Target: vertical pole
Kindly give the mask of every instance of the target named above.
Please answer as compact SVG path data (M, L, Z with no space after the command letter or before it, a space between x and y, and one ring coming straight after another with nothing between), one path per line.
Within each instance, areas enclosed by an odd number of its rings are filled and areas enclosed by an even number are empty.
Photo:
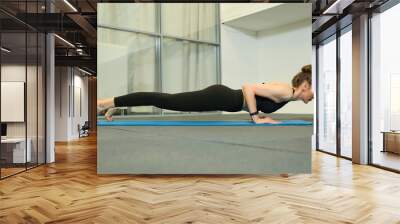
M371 26L372 12L369 11L368 14L367 25L367 48L368 46L367 61L368 66L367 75L367 83L368 87L367 92L368 92L367 96L368 98L367 102L368 106L367 114L368 120L367 126L368 136L368 146L367 161L368 165L373 163L372 142L372 91L371 83L372 71L372 63L371 59L372 53L372 31Z
M316 47L316 67L315 69L316 73L315 78L316 76L315 85L315 92L316 98L315 96L316 104L316 126L316 134L315 138L316 144L316 150L320 149L319 148L319 94L320 96L319 91L319 44L317 44Z
M217 5L216 9L217 11L217 40L218 44L217 49L217 84L222 84L222 77L221 58L221 26L220 9L221 5L220 3L216 3Z
M352 20L353 21L352 48L353 52L352 59L352 93L353 97L352 104L352 149L352 162L360 164L368 164L368 108L368 58L368 15L364 14Z
M158 39L158 66L159 84L159 88L160 92L164 92L163 81L163 71L162 66L163 66L162 62L163 44L163 26L162 22L163 18L162 19L163 13L162 11L163 3L158 3L157 11L158 29L160 36ZM165 113L164 109L161 109L161 115L163 116L166 114Z
M1 71L2 63L2 54L0 51L0 100L1 98L1 83L2 75ZM0 144L0 181L2 178L2 173L1 175L2 168L2 164L1 160L2 144ZM0 47L2 47L2 23L0 23ZM2 125L1 118L1 112L2 108L1 105L1 101L0 103L0 126ZM1 133L0 135L1 137Z
M341 109L340 105L341 101L340 93L341 75L341 66L340 61L341 63L340 54L341 54L340 49L340 40L341 32L337 26L336 37L336 152L337 156L341 157Z
M46 163L50 163L55 161L55 150L54 146L55 126L55 54L54 50L55 46L54 41L54 34L49 32L46 36ZM54 8L51 1L46 1L46 8L47 12L53 12Z
M49 34L46 31L44 34L44 64L43 68L44 74L42 73L42 80L44 79L44 102L43 100L44 106L44 111L43 109L44 115L44 134L43 139L44 137L44 159L43 163L47 163L47 155L48 147L47 149L48 144L47 137L47 126L48 122L47 119L47 92L48 94L47 85L47 76L48 72L47 65L48 65L47 60L48 38L47 38ZM45 13L49 12L48 11L48 4L46 0L45 9Z
M38 166L39 162L39 84L38 80L39 76L39 31L36 31L36 166ZM39 13L39 3L40 2L36 1L36 13Z
M27 151L28 147L27 136L28 132L27 125L28 127L27 110L27 92L28 74L27 76L28 70L28 27L26 23L25 24L25 76L24 95L24 113L25 133L25 169L26 171L28 167L27 164ZM28 14L27 7L27 0L25 2L25 21L27 21L27 12Z

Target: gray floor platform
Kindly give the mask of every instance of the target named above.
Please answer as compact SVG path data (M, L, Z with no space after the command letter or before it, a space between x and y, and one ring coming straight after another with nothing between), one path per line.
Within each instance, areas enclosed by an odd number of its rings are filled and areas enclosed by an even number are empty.
M173 126L169 127L107 126L98 127L98 174L105 174L266 174L289 173L311 173L311 142L312 126L267 126L209 127L189 126L179 127ZM147 117L138 119L203 120L237 120L248 119L248 115L203 115L198 116ZM312 117L305 115L282 115L273 117L277 119L295 119L312 120Z

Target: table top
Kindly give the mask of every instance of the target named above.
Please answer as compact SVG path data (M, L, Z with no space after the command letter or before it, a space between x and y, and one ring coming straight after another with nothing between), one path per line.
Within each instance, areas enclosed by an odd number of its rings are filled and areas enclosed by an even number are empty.
M4 138L6 139L1 139L1 143L17 143L24 142L25 140L25 138ZM31 138L26 139L29 141L30 139Z
M396 134L400 134L400 131L398 130L393 130L389 131L381 131L381 133L387 133Z

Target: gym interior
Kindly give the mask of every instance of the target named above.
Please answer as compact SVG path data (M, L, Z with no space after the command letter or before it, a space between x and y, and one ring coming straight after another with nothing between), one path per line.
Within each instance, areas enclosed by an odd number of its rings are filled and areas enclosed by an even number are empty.
M400 193L400 104L396 97L400 92L400 67L397 55L400 50L400 32L395 28L400 19L400 2L396 0L310 0L187 3L157 3L149 1L65 0L1 0L0 4L1 128L0 162L0 223L313 223L399 223ZM293 102L268 116L281 121L302 121L295 126L272 126L236 125L251 121L248 112L179 112L148 106L118 108L113 119L123 125L110 125L96 109L97 99L140 91L155 91L169 93L197 90L212 84L222 84L238 90L246 82L258 83L270 81L288 82L306 64L312 64L312 84L314 99L309 103ZM190 121L192 125L161 126L159 122ZM133 125L126 125L133 120L137 122Z

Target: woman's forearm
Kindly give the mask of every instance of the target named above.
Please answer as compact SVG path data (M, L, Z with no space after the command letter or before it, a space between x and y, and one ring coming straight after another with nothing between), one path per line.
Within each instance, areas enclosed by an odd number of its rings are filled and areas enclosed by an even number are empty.
M256 102L255 93L251 86L246 84L242 87L244 98L250 113L253 113L257 111L257 107Z

